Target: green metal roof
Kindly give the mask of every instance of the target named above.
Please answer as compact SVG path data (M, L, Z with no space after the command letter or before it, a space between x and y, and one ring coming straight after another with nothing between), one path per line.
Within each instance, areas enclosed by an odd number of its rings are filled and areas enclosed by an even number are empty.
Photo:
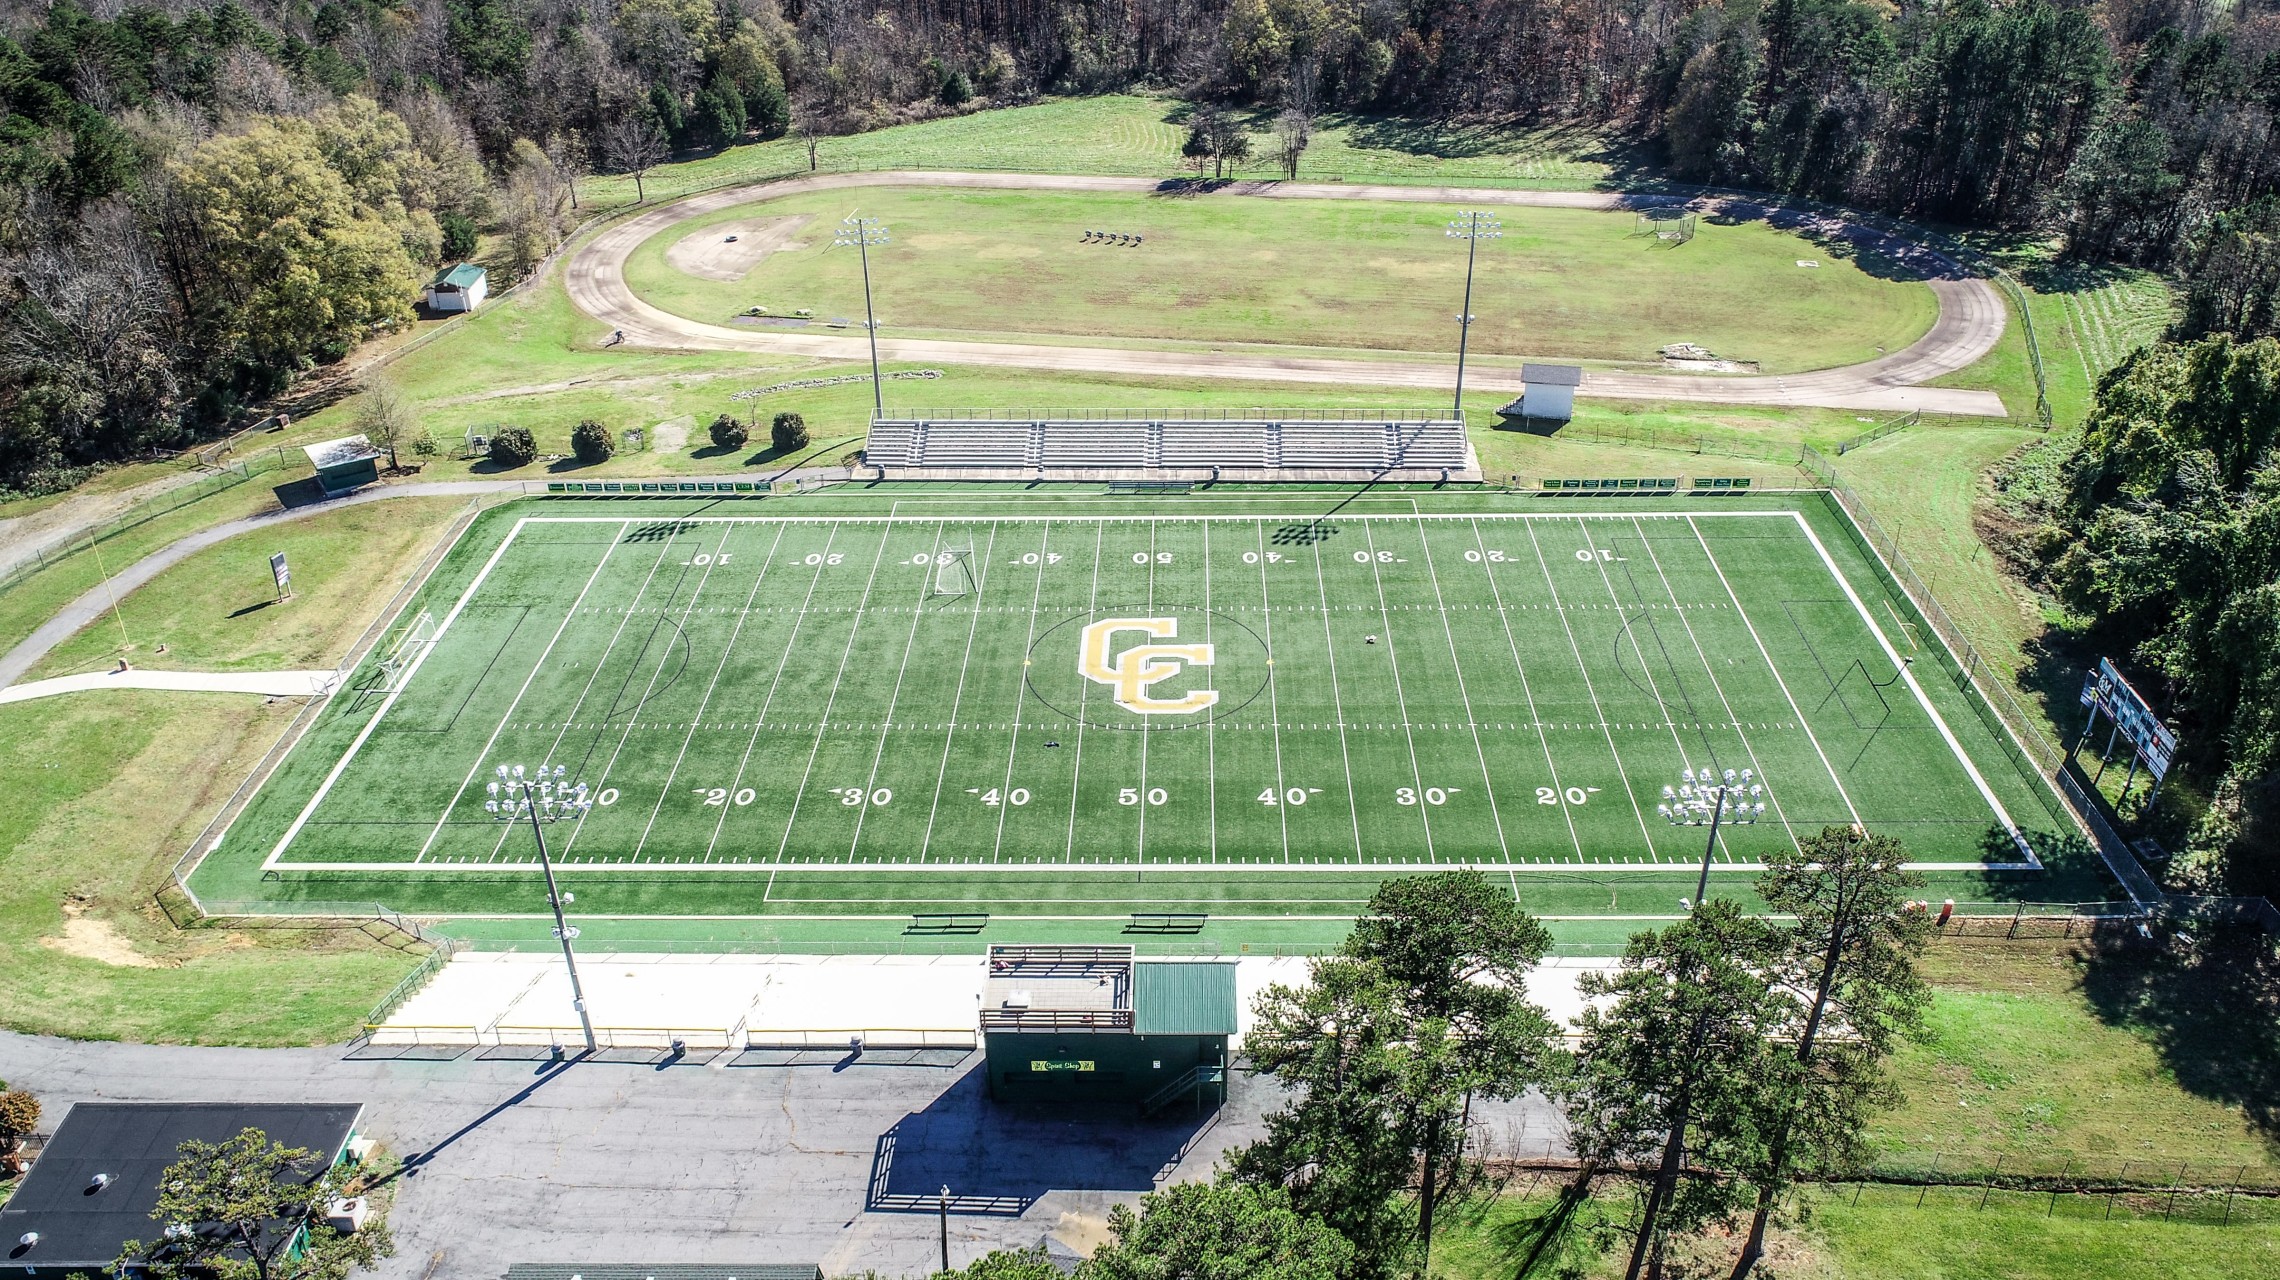
M439 274L434 283L451 285L461 288L467 288L484 279L486 274L485 269L473 263L460 263Z
M1234 1035L1237 1030L1238 1001L1235 963L1222 961L1141 960L1134 964L1134 1033L1141 1035Z

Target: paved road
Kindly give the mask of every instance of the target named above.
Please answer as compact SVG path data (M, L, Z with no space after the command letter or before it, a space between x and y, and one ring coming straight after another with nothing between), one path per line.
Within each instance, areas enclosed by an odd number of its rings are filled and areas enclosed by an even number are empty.
M0 705L75 692L111 688L240 693L270 696L320 696L330 692L339 674L332 670L294 670L205 672L132 669L127 671L108 670L14 684L0 689Z
M1173 1179L1203 1177L1221 1149L1257 1138L1273 1087L1238 1073L1227 1114L1207 1130L1185 1114L1162 1122L1003 1110L983 1098L973 1056L876 1053L854 1063L828 1054L776 1055L667 1066L650 1061L583 1062L555 1070L528 1060L464 1057L443 1061L357 1059L340 1049L240 1050L83 1043L0 1033L0 1077L41 1094L51 1125L78 1099L364 1102L367 1132L408 1163L392 1219L400 1254L382 1267L384 1280L495 1280L513 1262L725 1263L820 1262L828 1273L925 1274L938 1264L933 1193L952 1187L951 1260L959 1266L994 1248L1036 1244L1051 1231L1082 1244L1113 1202L1130 1202L1168 1169ZM1483 1132L1505 1150L1539 1154L1560 1130L1549 1106L1535 1102L1495 1110Z
M1703 201L1710 210L1838 237L1923 271L1941 310L1931 330L1909 347L1866 364L1794 375L1736 376L1586 372L1580 393L1605 398L1822 407L1889 412L1923 411L2005 417L2002 401L1993 393L1921 386L1976 363L2001 339L2007 311L1994 288L1936 250L1867 226L1744 199ZM1122 192L1149 192L1161 186L1156 179L922 171L818 174L713 192L666 204L609 227L567 258L564 277L572 302L640 346L762 351L850 361L868 358L864 338L713 325L672 315L640 299L624 281L624 263L639 244L682 220L753 201L804 192L868 186L938 186ZM881 338L880 357L897 361L954 363L1063 372L1429 388L1448 387L1453 371L1446 362L1286 357L1269 355ZM1272 199L1357 199L1619 210L1685 202L1683 198L1654 194L1520 191L1495 189L1260 182L1223 186L1218 195ZM1471 381L1483 391L1519 391L1517 369L1476 366Z

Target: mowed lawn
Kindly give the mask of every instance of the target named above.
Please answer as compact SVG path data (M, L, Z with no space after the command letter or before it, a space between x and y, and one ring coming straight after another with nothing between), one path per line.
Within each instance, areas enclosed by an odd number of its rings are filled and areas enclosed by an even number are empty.
M798 195L731 209L675 226L641 245L627 265L627 281L648 301L691 319L724 324L756 305L781 318L811 309L817 323L863 318L862 271L854 251L833 248L833 229L855 211L887 223L892 241L872 254L872 282L881 328L906 333L1072 336L1427 352L1452 351L1464 285L1465 247L1444 234L1453 208L1414 203L882 188ZM1686 340L1778 373L1854 363L1907 345L1928 330L1937 310L1928 287L1759 222L1702 223L1692 242L1674 246L1637 234L1632 213L1507 207L1502 238L1481 243L1473 302L1473 352L1651 365L1664 345ZM712 249L728 235L787 238L737 282L709 279L673 266L667 255L686 238ZM1138 247L1084 242L1087 229L1142 235Z
M1798 834L1859 820L1903 836L1919 860L1976 865L1989 849L1995 812L1917 695L1894 680L1878 634L1790 511L1686 508L1671 514L1145 518L608 518L606 506L562 507L520 524L474 585L425 602L449 626L395 698L375 688L347 697L233 834L234 860L270 854L288 871L516 868L531 858L483 809L496 764L561 765L598 803L553 842L568 866L696 871L856 865L871 868L1350 867L1459 864L1687 866L1700 856L1701 830L1668 823L1656 808L1687 767L1752 772L1764 814L1723 834L1721 858L1746 864ZM1943 717L1974 742L1983 731L1948 707ZM2007 805L2025 798L1998 774Z

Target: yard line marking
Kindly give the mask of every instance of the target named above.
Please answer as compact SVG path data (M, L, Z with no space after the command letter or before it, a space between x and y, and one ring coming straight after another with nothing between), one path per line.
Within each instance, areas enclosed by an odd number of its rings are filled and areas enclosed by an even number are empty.
M1140 734L1141 747L1140 768L1140 794L1143 802L1138 806L1138 836L1135 858L1136 865L1145 865L1147 812L1151 806L1145 802L1148 793L1147 774L1151 736L1148 717L1141 717ZM1156 525L1151 521L1148 525L1148 545L1146 577L1147 613L1154 614L1155 543Z
M667 640L640 698L628 712L629 718L596 783L597 792L605 786L633 731L639 724L637 718L655 691L657 681L671 661L675 640L686 636L681 622L675 621L675 637ZM719 549L725 545L729 534L725 533L705 566L680 615L684 621L693 610L719 559ZM570 835L563 848L563 856L569 857L591 814L590 809L581 813L574 821ZM662 630L668 620L666 611L661 610L650 632L653 638ZM576 772L582 779L593 752L589 746L587 755Z
M666 797L671 794L680 768L726 665L732 655L746 620L750 615L750 606L774 565L784 532L780 526L769 550L728 639L722 649L720 660L699 704L679 752L669 770L651 814L632 851L632 858L638 861Z
M667 538L660 547L659 556L621 614L620 620L595 662L577 697L565 713L556 736L540 759L541 765L551 760L568 734L577 726L578 716L623 632L635 614L640 611L637 607L671 549L671 540ZM492 862L500 860L512 831L512 824L501 824L491 852L483 861ZM607 712L602 720L593 726L597 735L608 727ZM511 704L506 714L512 715L514 708ZM539 721L537 727L543 728L545 721Z
M1083 754L1082 750L1085 724L1085 713L1092 681L1081 681L1072 776L1072 792L1064 861L1073 860L1074 832L1077 811ZM1092 613L1096 611L1101 552L1107 521L1097 521L1096 526L1096 543L1090 595L1088 599L1088 624L1093 620Z
M1619 633L1629 640L1653 698L1661 712L1664 725L1669 729L1682 766L1687 763L1687 752L1678 733L1679 720L1673 715L1673 708L1663 697L1638 639L1637 628L1626 622ZM1677 676L1675 664L1670 662L1667 647L1662 645L1657 632L1658 647L1663 649L1665 664L1670 667L1680 698L1687 704L1684 722L1694 727L1711 759L1712 769L1721 768L1715 746L1707 733L1700 728L1701 717L1693 712L1690 696ZM1579 516L1576 522L1613 605L1620 614L1623 605L1585 520Z
M939 804L946 781L947 764L958 728L958 713L962 706L963 686L967 677L972 649L980 617L983 612L982 595L989 574L976 582L973 609L948 724L940 727L947 730L929 814L916 862L924 863L930 848L932 831L939 813ZM994 539L1000 525L993 520L989 527L989 547L994 552ZM1044 547L1041 539L1038 561L1041 580L1044 558ZM1005 792L1002 788L999 795L1003 806Z
M1397 699L1397 703L1419 799L1416 808L1422 824L1428 861L1437 861L1434 849L1428 806L1423 799L1424 787L1418 762L1398 659L1374 543L1374 534L1366 525L1364 531L1370 556L1370 564L1379 602L1379 611L1385 630L1385 643Z
M1742 610L1738 597L1733 591L1727 579L1698 527L1694 527L1693 522L1690 516L1689 524L1721 583L1727 591L1760 653L1761 657L1774 672L1777 683L1797 720L1832 779L1852 816L1856 827L1861 826L1861 820L1856 808L1818 741L1809 724L1788 688L1785 680L1780 674L1746 612ZM1873 622L1865 609L1861 609L1861 616L1873 626ZM1839 581L1850 595L1850 584L1845 582L1839 574ZM1900 665L1896 654L1892 656L1895 666ZM1834 574L1835 568L1832 562L1829 567ZM1890 645L1886 643L1886 651L1890 653ZM1883 638L1879 632L1878 638L1881 642ZM1859 604L1856 596L1854 603Z
M1737 735L1757 774L1758 782L1774 805L1777 816L1793 845L1801 851L1801 847L1777 792L1732 705L1683 609L1675 609L1677 615ZM1633 524L1650 561L1654 566L1673 605L1678 605L1675 592L1642 526L1635 518ZM1843 794L1842 783L1838 782L1839 793ZM1832 773L1832 783L1837 781Z
M740 786L761 733L789 658L795 650L800 626L804 624L808 604L812 599L840 528L836 523L827 534L825 544L800 607L796 612L792 631L787 637L768 691L752 724L752 732L730 784L732 795ZM709 863L731 809L724 805L707 846L704 861Z
M1026 625L1026 635L1022 653L1026 669L1029 653L1035 641L1035 631L1052 525L1048 522L1043 527L1038 563L1038 573L1033 589L1033 597ZM1017 683L1017 697L1010 729L1008 759L1000 797L1010 791L1022 721L1021 715L1028 683L1025 673ZM1000 861L1007 812L1012 807L1001 804L990 863L994 866Z
M836 701L836 695L844 680L847 661L851 655L877 574L894 531L891 526L884 531L861 597L825 705L818 720L809 755L794 796L776 858L779 867L784 858L823 738L830 725L830 716ZM933 572L931 554L926 570L919 575L921 599L926 588L928 575ZM765 903L771 892L776 873L772 872L762 898ZM934 538L938 547L942 525L938 522ZM866 794L864 804L870 803Z
M905 651L880 729L879 740L865 786L865 803L859 806L847 861L854 864L864 823L872 806L868 799L874 792L886 744L894 722L894 711L907 671L909 657L915 645L915 635L924 613L923 608L913 608L911 629L906 637ZM994 550L995 525L981 556L978 576L972 576L977 617L980 598L990 572L989 554ZM921 603L926 597L928 585L939 570L935 562L940 553L943 522L938 522L935 538L935 551L929 555L929 561L921 575ZM960 679L962 687L963 666Z
M1512 853L1503 829L1493 781L1488 768L1460 659L1455 645L1446 605L1425 526L1419 521L1416 526L1434 589L1436 607L1442 622L1460 692L1460 698L1475 747L1501 851L1509 865ZM1517 897L1516 879L1513 886Z
M1532 526L1523 526L1527 530L1564 631L1569 639L1571 651L1592 702L1599 724L1623 785L1623 789L1634 810L1649 859L1656 860L1658 856L1643 817L1643 812L1634 789L1630 786L1622 755L1615 745L1604 708L1596 697L1595 685L1580 652L1580 648L1561 602L1559 592Z
M1517 644L1493 569L1488 559L1484 536L1475 520L1471 526L1481 558L1481 566L1491 588L1492 595L1522 687L1530 718L1534 721L1553 786L1564 796L1564 788L1537 709L1532 697L1532 685L1518 651ZM1563 802L1560 809L1580 861L1585 857L1575 825L1572 810Z
M1210 860L1216 864L1216 751L1215 736L1218 716L1214 714L1205 720L1207 751L1207 839ZM1213 642L1213 625L1209 523L1201 526L1203 538L1202 562L1204 577L1204 600L1207 645Z
M1323 619L1326 655L1330 669L1330 683L1349 800L1349 809L1353 830L1357 865L1365 861L1358 819L1358 803L1353 782L1350 755L1347 745L1346 724L1338 675L1322 561L1322 541L1312 543L1317 572L1318 596L1322 603L1321 614Z
M563 633L574 618L587 592L598 578L617 546L623 541L625 532L632 522L620 520L620 534L614 538L585 585L544 647L504 712L470 765L468 772L440 813L435 825L430 831L413 861L423 861L476 774L482 770L485 761L509 719L539 672L545 668L546 662ZM662 546L659 553L660 562L667 551ZM429 653L436 645L430 644ZM655 571L654 563L651 572Z
M1275 727L1272 735L1275 757L1277 796L1287 797L1281 742L1281 727L1273 657L1271 610L1265 607L1269 598L1269 587L1266 575L1266 546L1263 530L1263 521L1254 521L1254 527L1258 548L1264 641L1268 656L1268 671L1267 684L1270 697L1270 723ZM1284 863L1290 862L1288 822L1288 804L1279 803L1276 807L1280 821ZM1352 804L1352 789L1349 783L1349 799Z
M264 870L275 868L283 852L299 832L391 708L464 609L522 531L527 517L511 528L437 628L435 636L405 672L368 722L364 725L264 861ZM620 540L611 539L586 586L590 588ZM575 614L577 604L575 600L563 623ZM620 519L620 533L632 522Z

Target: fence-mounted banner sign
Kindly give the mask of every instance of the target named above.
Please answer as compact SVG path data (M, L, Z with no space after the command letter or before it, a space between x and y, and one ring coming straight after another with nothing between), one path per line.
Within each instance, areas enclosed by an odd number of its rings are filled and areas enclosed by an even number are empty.
M1092 1060L1032 1060L1030 1066L1033 1073L1062 1072L1090 1073L1096 1071L1096 1062Z
M2087 673L2079 703L2092 711L2091 725L2101 712L2111 719L2122 738L2130 743L2157 782L2165 777L2178 747L2175 733L2161 722L2142 697L2116 669L2110 659L2102 658L2097 668Z
M290 594L290 576L286 553L279 552L272 555L270 561L277 592L280 598Z

